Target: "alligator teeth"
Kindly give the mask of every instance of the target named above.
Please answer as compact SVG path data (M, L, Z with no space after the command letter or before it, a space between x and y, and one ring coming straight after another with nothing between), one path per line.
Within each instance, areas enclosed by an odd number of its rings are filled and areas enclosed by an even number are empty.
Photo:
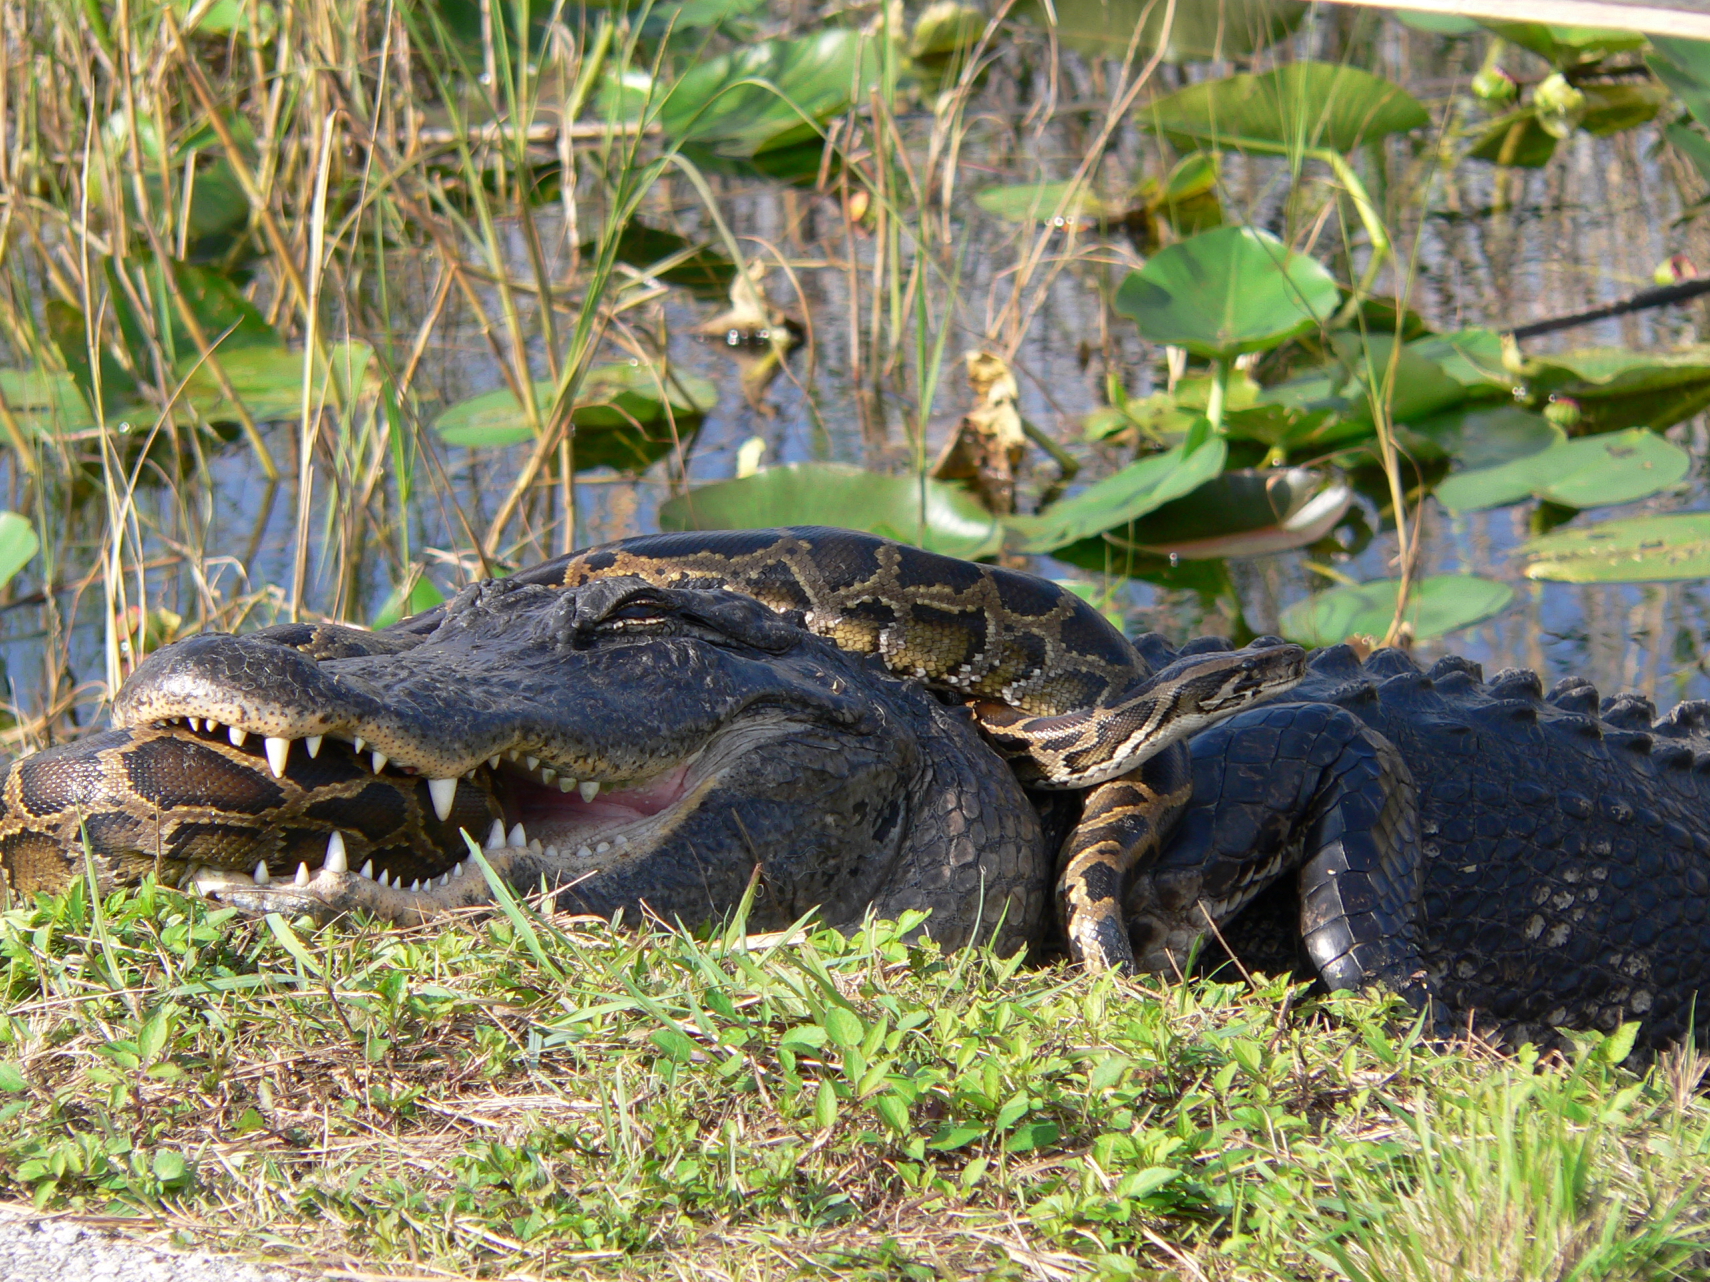
M374 876L372 860L367 860L362 866L358 874L365 879L374 880Z
M460 861L456 863L451 871L451 876L455 879L461 879L464 875L464 863Z
M411 893L417 893L421 890L422 881L418 878L412 882L410 889Z
M450 873L442 874L437 883L437 886L441 888L445 887L450 882Z
M388 761L387 755L375 750L371 755L373 770L375 774L381 773L384 769Z
M606 842L600 842L595 847L595 854L606 854L611 848L610 843Z
M627 848L631 842L627 835L620 834L617 839L618 846L622 848Z
M197 717L190 717L188 720L189 727L194 731L200 732L202 728L201 718Z
M220 728L220 723L211 718L205 719L204 728L206 733L213 734L218 732Z
M557 776L557 772L550 768L543 768L540 773L543 784L551 784Z
M539 758L532 756L527 756L525 760L527 768L531 771L537 770L539 764Z
M483 848L487 850L503 849L506 841L506 833L502 819L495 819Z
M300 887L307 886L310 880L310 872L305 862L300 862L296 871L294 879L294 885Z
M266 885L270 883L270 873L264 861L259 861L255 867L253 875L253 879L257 885Z
M558 780L558 784L559 790L563 793L568 793L575 790L578 786L577 780L570 777L563 777Z
M584 844L577 849L576 854L578 858L584 859L591 858L593 853L590 847Z
M528 841L524 827L520 822L511 828L508 835L507 846L511 848L526 848Z
M436 816L442 822L446 821L452 809L456 794L457 780L454 776L450 778L432 779L428 780L428 789Z
M545 858L555 861L560 858L560 853L558 849L555 845L549 845L545 847L543 854Z
M275 778L282 778L287 763L291 740L286 738L269 736L264 738L264 747L271 771Z
M497 769L501 761L501 756L496 754L488 758L488 764L491 769Z
M539 838L529 839L527 848L530 852L538 855L544 852Z
M519 759L519 750L514 748L508 751L508 757L513 762Z
M309 758L316 758L323 742L323 736L319 735L314 735L306 738L304 741Z
M361 736L354 736L352 743L352 749L354 753L359 754L362 752L365 746L365 739Z
M235 726L228 727L228 737L231 744L235 747L242 748L247 738L247 732Z
M348 871L348 860L346 846L341 832L335 830L329 838L322 866L323 870L342 873Z
M579 783L578 788L581 798L586 802L591 802L596 798L601 786L599 782L594 780L586 780Z

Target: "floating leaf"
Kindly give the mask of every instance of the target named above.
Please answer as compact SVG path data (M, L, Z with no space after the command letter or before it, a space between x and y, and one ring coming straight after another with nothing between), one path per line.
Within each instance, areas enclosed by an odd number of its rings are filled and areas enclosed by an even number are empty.
M1484 29L1475 19L1452 14L1407 10L1397 10L1394 15L1404 24L1419 30L1447 36L1464 36L1480 32Z
M1510 396L1514 379L1503 363L1502 338L1495 331L1482 327L1469 327L1461 330L1427 336L1407 343L1407 350L1433 362L1471 394L1503 397Z
M1606 506L1635 500L1675 484L1689 472L1692 460L1684 451L1646 429L1640 428L1621 433L1563 441L1546 449L1494 466L1461 472L1446 479L1436 490L1437 497L1451 512L1459 513L1501 506L1534 496L1575 508Z
M629 221L620 233L616 247L616 258L657 279L686 288L699 297L722 300L726 298L735 275L735 265L729 258L704 244L696 244L675 233L649 226L639 221ZM581 254L591 257L598 247L593 241L581 245Z
M642 472L677 444L670 430L674 416L683 440L717 401L716 387L705 378L675 370L664 381L665 397L661 396L661 380L651 366L630 362L592 368L585 375L571 419L576 426L575 465L578 471L606 465L623 471ZM525 409L507 387L456 404L441 414L434 424L435 431L450 444L471 447L501 447L533 439ZM555 391L550 381L538 381L533 387L537 405L545 409ZM668 398L672 415L665 413Z
M40 541L29 519L15 512L0 512L0 587L7 583L38 553Z
M1043 181L1039 182L988 187L974 193L974 202L985 212L1007 221L1045 223L1053 217L1072 185L1069 181ZM1057 225L1067 225L1087 220L1100 220L1122 217L1122 202L1108 201L1083 184L1057 217Z
M1673 37L1655 36L1651 38L1652 50L1645 60L1654 74L1677 96L1688 111L1701 125L1710 126L1710 42L1687 40Z
M387 627L403 618L424 612L444 603L447 597L428 577L418 576L406 597L401 584L390 593L373 620L373 627L378 629Z
M1559 139L1544 128L1535 110L1528 106L1503 115L1490 123L1467 154L1471 158L1509 167L1542 168L1552 158Z
M228 351L222 346L217 355L221 371L253 419L259 422L296 418L303 412L304 353L282 347L250 346ZM342 405L349 390L362 387L373 350L363 341L333 343L328 350L330 370L317 362L310 379L310 409L324 405ZM193 356L181 361L181 375L188 375L184 393L210 421L225 421L235 417L235 407L226 399L213 370Z
M1121 526L1193 490L1220 473L1227 456L1227 445L1202 418L1180 446L1137 461L1069 498L1057 502L1040 515L1005 518L1009 543L1015 551L1030 553L1049 552L1107 530Z
M1511 22L1487 20L1481 24L1502 38L1538 54L1560 69L1601 61L1613 54L1644 48L1647 40L1645 35L1635 31L1531 22Z
M96 421L77 385L69 375L38 368L26 370L0 369L0 395L9 410L28 428L43 435L53 435L81 431L96 426Z
M1527 577L1575 583L1611 582L1616 583L1692 580L1710 578L1710 513L1691 512L1608 521L1588 527L1560 529L1522 545L1520 551L1532 558L1525 570Z
M663 530L746 529L808 524L837 526L866 531L949 555L970 558L991 555L1001 546L1001 530L994 518L962 488L923 478L888 476L837 463L797 463L766 469L742 479L700 487L660 505L659 522Z
M1354 498L1351 488L1339 481L1326 484L1322 474L1303 468L1241 469L1225 472L1134 522L1122 536L1109 536L1114 546L1184 560L1259 556L1306 546L1326 536L1342 518Z
M1339 586L1296 603L1283 611L1279 624L1285 636L1308 645L1331 645L1356 635L1381 637L1387 633L1395 613L1399 579L1387 579L1351 586ZM1404 617L1417 640L1432 638L1491 617L1507 607L1514 594L1510 586L1469 575L1431 576L1411 585Z
M724 156L748 158L793 143L819 141L823 123L865 99L877 82L878 58L869 40L850 28L834 28L794 40L765 41L701 61L678 80L660 107L659 121L667 137L675 141L699 143Z
M1279 147L1320 148L1342 153L1391 134L1423 127L1431 121L1424 107L1400 86L1353 66L1301 60L1260 74L1243 74L1195 84L1152 102L1141 112L1144 124L1177 139L1241 149L1243 139Z
M1156 49L1161 38L1166 40L1164 55L1170 61L1249 56L1298 28L1309 6L1289 0L1220 0L1216 3L1177 4L1167 32L1164 26L1167 7L1150 0L1051 0L1049 6L1040 0L1024 0L1013 12L1042 26L1053 26L1060 41L1091 58L1124 58L1132 46L1144 53Z
M1539 414L1511 404L1473 404L1413 423L1411 430L1448 456L1464 469L1485 469L1537 454L1567 440L1563 431Z
M1595 348L1528 359L1523 367L1526 384L1536 400L1550 394L1573 399L1580 409L1579 434L1587 434L1640 425L1662 430L1693 415L1710 404L1710 345L1700 344L1663 352L1642 352L1624 348Z
M1168 247L1126 278L1117 294L1116 309L1135 320L1143 336L1155 342L1179 346L1199 356L1227 359L1243 352L1264 350L1313 329L1336 309L1341 294L1328 272L1312 258L1291 252L1275 237L1252 227L1221 227Z

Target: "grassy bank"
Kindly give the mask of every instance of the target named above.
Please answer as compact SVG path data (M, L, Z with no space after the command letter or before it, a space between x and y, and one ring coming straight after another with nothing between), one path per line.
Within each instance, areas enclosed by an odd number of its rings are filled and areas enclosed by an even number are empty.
M1137 985L902 943L894 925L782 943L633 934L517 910L485 922L423 932L248 921L148 887L93 907L82 896L5 913L0 941L7 970L0 1181L12 1197L169 1228L183 1239L382 1275L662 1277L1142 1277L1544 1279L1703 1276L1710 1233L1710 1110L1693 1091L1705 1059L1669 1057L1640 1077L1614 1066L1622 1041L1592 1038L1566 1059L1418 1044L1396 1012L1369 998L1320 999L1270 980Z

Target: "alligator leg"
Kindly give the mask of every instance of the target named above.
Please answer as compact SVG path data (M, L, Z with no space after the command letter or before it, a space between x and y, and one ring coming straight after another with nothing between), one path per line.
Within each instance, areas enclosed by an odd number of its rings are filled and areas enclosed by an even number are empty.
M1180 742L1170 745L1125 774L1093 788L1086 797L1081 820L1069 837L1061 856L1057 887L1060 919L1074 960L1092 970L1133 969L1135 959L1122 915L1122 894L1135 866L1155 855L1171 834L1191 795L1192 780L1187 746Z
M1292 872L1299 878L1301 940L1319 976L1333 990L1380 983L1420 1006L1431 992L1420 952L1419 917L1423 868L1413 784L1405 763L1392 745L1345 710L1328 704L1297 704L1253 709L1199 735L1191 743L1193 798L1161 856L1141 868L1128 893L1126 918L1139 969L1178 973L1209 926L1231 920L1269 884Z

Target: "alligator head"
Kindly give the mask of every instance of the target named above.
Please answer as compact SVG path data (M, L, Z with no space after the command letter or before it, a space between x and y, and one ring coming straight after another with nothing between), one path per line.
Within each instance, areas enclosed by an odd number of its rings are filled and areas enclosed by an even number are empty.
M698 921L734 906L758 871L757 929L786 924L817 905L829 922L855 924L866 909L989 901L987 922L1005 918L1016 942L1038 925L1044 900L1037 820L1012 776L962 715L744 595L612 577L567 590L498 579L470 586L443 608L387 633L291 624L244 636L201 635L165 648L144 660L116 699L113 731L18 762L0 790L0 860L14 883L51 889L83 873L85 840L98 872L118 881L148 868L250 908L336 912L359 908L405 922L490 899L486 877L470 857L473 837L492 871L517 890L555 890L563 907L609 916L621 910Z

